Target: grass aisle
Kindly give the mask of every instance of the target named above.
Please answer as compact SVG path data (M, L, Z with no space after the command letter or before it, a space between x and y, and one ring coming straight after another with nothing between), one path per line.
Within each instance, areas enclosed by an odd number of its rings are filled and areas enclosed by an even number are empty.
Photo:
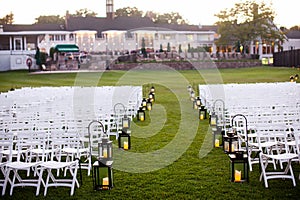
M299 163L293 163L295 177L297 178L297 186L293 188L291 180L270 180L268 190L259 179L260 171L258 165L254 165L253 170L250 174L250 183L232 183L229 179L229 159L223 152L221 148L212 148L208 119L200 122L195 111L192 107L186 88L188 82L195 88L200 84L205 84L209 78L213 79L216 74L216 70L201 70L200 74L194 70L185 71L146 71L107 71L102 73L66 74L29 74L25 71L5 72L0 72L0 92L6 92L12 88L50 86L86 86L125 85L130 84L143 85L146 92L153 83L156 89L156 101L153 107L153 112L147 114L145 122L134 122L132 129L132 147L127 156L115 148L114 188L109 191L93 191L92 184L92 177L85 176L87 171L83 171L83 184L80 188L76 189L73 197L68 196L70 189L61 187L48 189L47 197L43 197L43 186L39 196L35 198L35 187L15 188L13 196L6 195L1 199L299 199L300 189L300 182L298 178L300 171ZM255 67L242 69L222 69L218 72L224 83L284 82L289 80L289 76L300 72L295 68ZM170 154L164 154L166 148ZM176 157L173 161L169 162L172 157ZM129 156L126 161L122 157ZM133 173L136 169L140 173ZM173 141L180 142L174 145ZM176 155L182 150L182 154Z

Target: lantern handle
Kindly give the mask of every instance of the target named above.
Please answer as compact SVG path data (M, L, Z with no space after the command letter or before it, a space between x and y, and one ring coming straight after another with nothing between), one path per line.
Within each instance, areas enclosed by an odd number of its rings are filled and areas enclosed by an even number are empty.
M125 115L127 110L124 104L120 103L116 103L114 106L114 114L116 115L117 114L116 110L116 106L119 105L121 105L123 107L124 113Z

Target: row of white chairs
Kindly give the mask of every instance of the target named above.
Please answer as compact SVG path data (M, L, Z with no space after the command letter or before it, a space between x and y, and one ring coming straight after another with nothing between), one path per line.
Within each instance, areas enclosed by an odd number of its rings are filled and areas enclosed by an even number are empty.
M269 187L268 180L273 179L291 179L294 187L296 184L292 167L292 162L297 161L299 164L299 142L297 142L300 132L300 95L299 97L300 87L295 83L286 82L284 83L265 83L243 84L231 84L199 85L200 97L208 110L209 113L215 112L220 120L226 135L229 127L233 127L239 135L238 148L247 152L250 171L253 171L253 164L260 164L261 174L260 180L264 181L265 187ZM273 164L273 169L268 165Z
M16 134L9 132L1 132L0 151L1 158L0 162L1 172L3 173L4 179L0 180L0 183L2 187L2 195L4 195L10 184L10 189L9 194L12 195L15 187L22 187L29 186L36 187L36 195L39 195L41 187L44 187L44 196L46 196L48 188L62 186L71 188L70 196L74 194L75 186L79 187L79 183L77 179L77 172L79 167L79 163L83 156L87 158L89 170L91 169L91 163L89 149L83 146L79 136L77 133L68 132L67 134L61 133L56 133L47 134L39 132L21 133Z
M51 87L29 88L23 88L4 93L0 93L0 99L1 103L0 112L0 116L10 116L33 111L46 112L67 112L73 114L79 113L84 111L92 113L100 113L107 114L113 113L114 104L122 103L130 114L134 115L139 108L142 98L142 87L138 86L106 86L104 87Z
M300 124L299 122L292 125L288 125L281 122L273 123L275 122L257 124L251 130L247 130L248 128L246 118L237 116L233 119L233 126L239 137L239 148L247 151L250 171L252 171L252 164L260 164L261 173L260 180L263 180L266 188L268 187L268 180L273 179L291 179L294 187L296 185L295 177L292 166L292 162L296 161L299 165L300 159ZM273 164L273 169L268 165ZM244 146L240 145L244 142Z
M199 94L202 101L210 112L213 108L214 102L218 99L222 100L226 106L226 109L231 110L229 109L237 107L244 108L253 108L274 107L278 108L282 106L300 106L299 102L300 98L298 94L299 94L300 88L296 83L286 82L280 83L262 83L240 84L221 84L199 85Z

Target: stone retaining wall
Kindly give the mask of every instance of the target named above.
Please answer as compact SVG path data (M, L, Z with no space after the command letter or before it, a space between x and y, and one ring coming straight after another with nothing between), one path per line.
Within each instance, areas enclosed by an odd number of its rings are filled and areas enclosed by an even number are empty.
M115 70L123 70L138 69L142 70L143 69L149 69L147 70L156 69L165 69L169 67L170 67L177 70L184 70L199 69L220 68L241 68L252 67L261 66L261 62L257 61L253 61L245 62L247 61L239 62L198 62L194 61L196 62L159 62L153 63L149 62L131 63L124 63L112 64L110 65L110 69Z

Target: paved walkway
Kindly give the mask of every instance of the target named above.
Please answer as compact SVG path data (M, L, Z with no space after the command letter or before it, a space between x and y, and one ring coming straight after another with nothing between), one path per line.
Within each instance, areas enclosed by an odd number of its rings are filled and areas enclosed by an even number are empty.
M49 74L64 73L79 73L94 72L104 72L107 70L55 70L51 71L38 71L30 72L30 74Z

